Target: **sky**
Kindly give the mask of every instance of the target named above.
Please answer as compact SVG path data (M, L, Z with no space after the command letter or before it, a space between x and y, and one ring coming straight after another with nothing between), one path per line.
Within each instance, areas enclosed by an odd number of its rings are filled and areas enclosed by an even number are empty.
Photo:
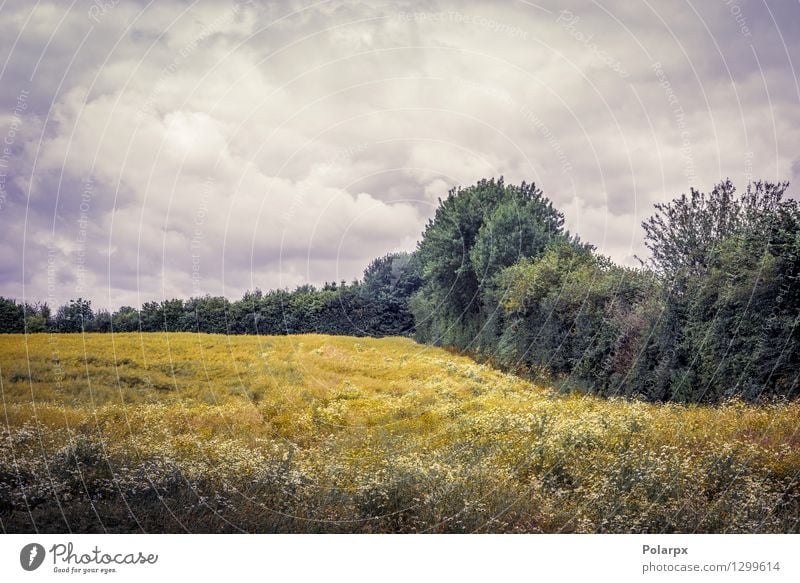
M536 183L564 214L567 227L622 265L647 257L641 224L659 204L695 188L707 190L726 177L743 189L749 180L794 181L788 192L796 195L800 177L800 2L752 0L527 2L304 2L79 0L59 2L7 1L0 9L0 296L57 305L77 296L90 299L95 307L137 306L146 301L211 294L237 298L247 289L285 288L358 278L371 259L398 250L413 250L438 202L451 189L491 177Z

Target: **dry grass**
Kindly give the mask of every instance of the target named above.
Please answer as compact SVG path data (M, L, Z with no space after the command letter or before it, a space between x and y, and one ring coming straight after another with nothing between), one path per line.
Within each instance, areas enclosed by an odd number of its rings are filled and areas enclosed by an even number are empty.
M798 532L800 515L800 405L794 402L753 407L736 402L717 407L657 405L557 393L461 357L402 338L373 339L314 335L267 337L154 334L0 336L3 417L0 438L0 521L4 531L76 531L449 532Z

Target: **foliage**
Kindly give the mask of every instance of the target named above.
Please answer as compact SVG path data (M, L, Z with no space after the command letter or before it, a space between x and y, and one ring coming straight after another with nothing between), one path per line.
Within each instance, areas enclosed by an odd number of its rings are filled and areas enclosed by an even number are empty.
M369 335L408 335L414 331L414 317L408 306L409 298L417 292L422 282L419 259L413 254L402 252L390 254L372 261L364 273L364 278L359 294L366 307L369 317L365 330L370 330Z
M413 331L414 321L408 306L409 297L420 287L419 265L413 254L395 253L373 261L365 272L363 282L325 284L321 290L309 285L299 287L295 290L249 291L239 300L232 302L222 296L209 296L146 302L138 309L125 305L113 313L103 310L94 313L88 300L78 299L59 307L55 317L51 319L48 306L19 304L14 300L0 297L0 333L38 332L155 332L159 331L243 334L269 334L324 333L362 336L407 335Z
M27 332L34 333L44 331L50 319L50 308L46 303L41 304L18 303L14 300L0 297L0 333L4 332L9 333L18 333Z
M506 185L501 178L481 181L467 189L452 189L445 200L441 200L433 218L429 221L418 248L424 284L411 303L417 325L416 335L419 340L462 348L485 348L492 345L497 323L491 320L496 313L496 306L487 301L496 277L503 268L512 266L519 258L537 257L552 240L568 240L569 235L563 229L563 216L535 185L523 183L518 186Z
M521 371L546 371L553 376L566 378L565 386L578 387L605 395L617 395L626 393L630 383L630 373L637 365L640 351L650 331L644 311L659 288L657 280L646 272L614 266L608 259L595 255L589 250L560 243L550 246L540 260L522 262L504 271L500 279L504 292L503 307L508 315L509 324L504 330L500 340L498 354L501 363Z
M683 196L668 205L658 205L656 215L644 223L647 243L653 253L652 265L664 280L665 326L656 326L656 335L661 347L657 368L671 370L671 378L661 387L662 398L684 401L714 402L736 395L751 400L777 395L792 397L797 395L799 297L800 293L800 212L795 200L783 199L788 183L752 183L739 197L729 180L716 186L708 196L693 190L690 197Z
M91 301L79 298L76 300L71 300L66 304L59 307L55 316L53 324L54 329L59 332L80 332L91 328L91 324L94 319L94 314L91 305Z
M561 230L562 219L540 192L523 184L518 191L499 182L484 181L469 189L455 191L441 204L418 246L424 284L410 303L416 319L416 335L419 340L463 349L516 372L608 396L627 395L656 401L719 402L734 396L751 401L777 396L794 398L798 393L800 294L800 213L795 200L783 200L787 184L755 182L740 196L730 181L721 182L708 194L693 190L668 204L656 205L656 214L643 223L646 243L653 257L641 270L618 267Z

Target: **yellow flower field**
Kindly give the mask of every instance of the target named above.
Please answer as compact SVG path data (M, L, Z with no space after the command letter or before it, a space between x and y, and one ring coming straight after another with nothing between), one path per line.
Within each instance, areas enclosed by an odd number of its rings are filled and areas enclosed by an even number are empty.
M798 532L800 528L800 403L776 403L757 406L734 403L716 407L649 404L556 392L441 349L420 345L406 338L377 339L313 335L269 337L150 333L70 335L5 335L0 338L0 371L3 416L0 431L0 524L5 532L241 532Z

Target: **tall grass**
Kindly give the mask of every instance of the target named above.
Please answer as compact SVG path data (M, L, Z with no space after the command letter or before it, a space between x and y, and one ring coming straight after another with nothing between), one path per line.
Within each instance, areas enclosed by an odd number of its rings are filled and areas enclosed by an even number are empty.
M5 532L696 532L800 532L800 403L754 406L733 402L717 407L662 405L561 394L462 357L403 338L378 339L322 336L259 337L153 333L149 334L0 336L0 374L3 407L0 429L0 525Z

